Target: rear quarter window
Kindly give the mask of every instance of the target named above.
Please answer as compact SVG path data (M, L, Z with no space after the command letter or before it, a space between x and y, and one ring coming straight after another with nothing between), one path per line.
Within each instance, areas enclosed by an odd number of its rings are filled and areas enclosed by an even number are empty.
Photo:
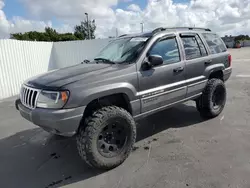
M205 39L207 43L212 54L216 54L221 53L227 51L227 49L223 41L217 34L209 33L203 33L202 35Z
M189 60L197 58L202 57L201 53L200 48L196 39L195 36L189 36L187 37L181 37L185 51L186 59Z

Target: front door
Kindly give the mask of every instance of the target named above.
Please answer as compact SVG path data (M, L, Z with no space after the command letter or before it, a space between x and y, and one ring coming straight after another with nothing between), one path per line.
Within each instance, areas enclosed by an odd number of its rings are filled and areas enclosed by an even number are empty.
M184 99L186 95L187 88L185 80L185 71L186 73L185 63L181 57L179 48L180 44L176 37L172 35L171 37L167 36L162 37L156 41L148 51L146 56L145 61L149 55L161 55L164 61L163 64L144 71L140 69L138 73L139 83L140 92L139 93L141 100L142 113L158 110L176 102L180 101Z

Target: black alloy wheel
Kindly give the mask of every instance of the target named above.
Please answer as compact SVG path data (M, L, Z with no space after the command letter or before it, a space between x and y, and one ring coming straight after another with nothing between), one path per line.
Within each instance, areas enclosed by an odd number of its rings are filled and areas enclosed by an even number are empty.
M125 144L126 145L128 134L128 129L125 127L127 127L124 123L124 121L122 124L122 120L118 121L119 120L115 120L113 123L109 124L105 127L103 129L99 135L98 137L97 146L99 152L102 156L107 157L114 157L118 155L124 148Z

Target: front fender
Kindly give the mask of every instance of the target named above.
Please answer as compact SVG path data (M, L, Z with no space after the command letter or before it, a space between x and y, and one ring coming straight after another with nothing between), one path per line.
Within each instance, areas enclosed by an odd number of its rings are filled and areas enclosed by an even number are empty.
M127 96L131 102L137 99L136 94L136 90L134 86L132 84L126 83L122 82L124 83L117 83L100 86L101 85L98 86L86 88L84 88L80 91L74 92L72 97L70 101L68 101L66 108L69 108L77 106L85 106L89 104L92 101L99 98L115 94L122 94L120 93L127 95Z
M101 86L84 91L83 97L84 96L85 96L81 102L81 105L86 105L90 102L96 99L107 96L120 93L125 94L127 95L130 101L132 101L136 99L136 90L131 84L127 83L118 83L116 84L111 84L103 86Z

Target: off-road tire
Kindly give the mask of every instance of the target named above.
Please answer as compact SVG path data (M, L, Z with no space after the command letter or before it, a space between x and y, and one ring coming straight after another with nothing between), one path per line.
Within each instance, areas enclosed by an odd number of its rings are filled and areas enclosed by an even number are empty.
M225 85L223 81L219 79L210 79L207 84L201 96L197 101L196 99L196 105L197 109L200 113L201 117L206 118L213 118L218 116L223 110L226 103L226 95L227 97L226 89ZM215 94L216 96L216 88L218 92L218 90L219 88L221 95L218 95L221 97L221 101L219 105L218 104L216 109L213 104L213 98Z
M108 170L114 168L118 166L124 162L131 152L134 144L136 140L136 125L134 120L132 116L124 109L114 106L110 106L108 107L104 107L98 110L85 120L84 124L80 127L78 135L76 136L77 146L78 151L80 156L86 163L92 167L100 169ZM125 121L127 128L128 126L129 133L127 137L127 141L121 153L114 157L110 158L102 156L99 152L97 147L98 135L111 120L112 122L112 118L120 118Z

